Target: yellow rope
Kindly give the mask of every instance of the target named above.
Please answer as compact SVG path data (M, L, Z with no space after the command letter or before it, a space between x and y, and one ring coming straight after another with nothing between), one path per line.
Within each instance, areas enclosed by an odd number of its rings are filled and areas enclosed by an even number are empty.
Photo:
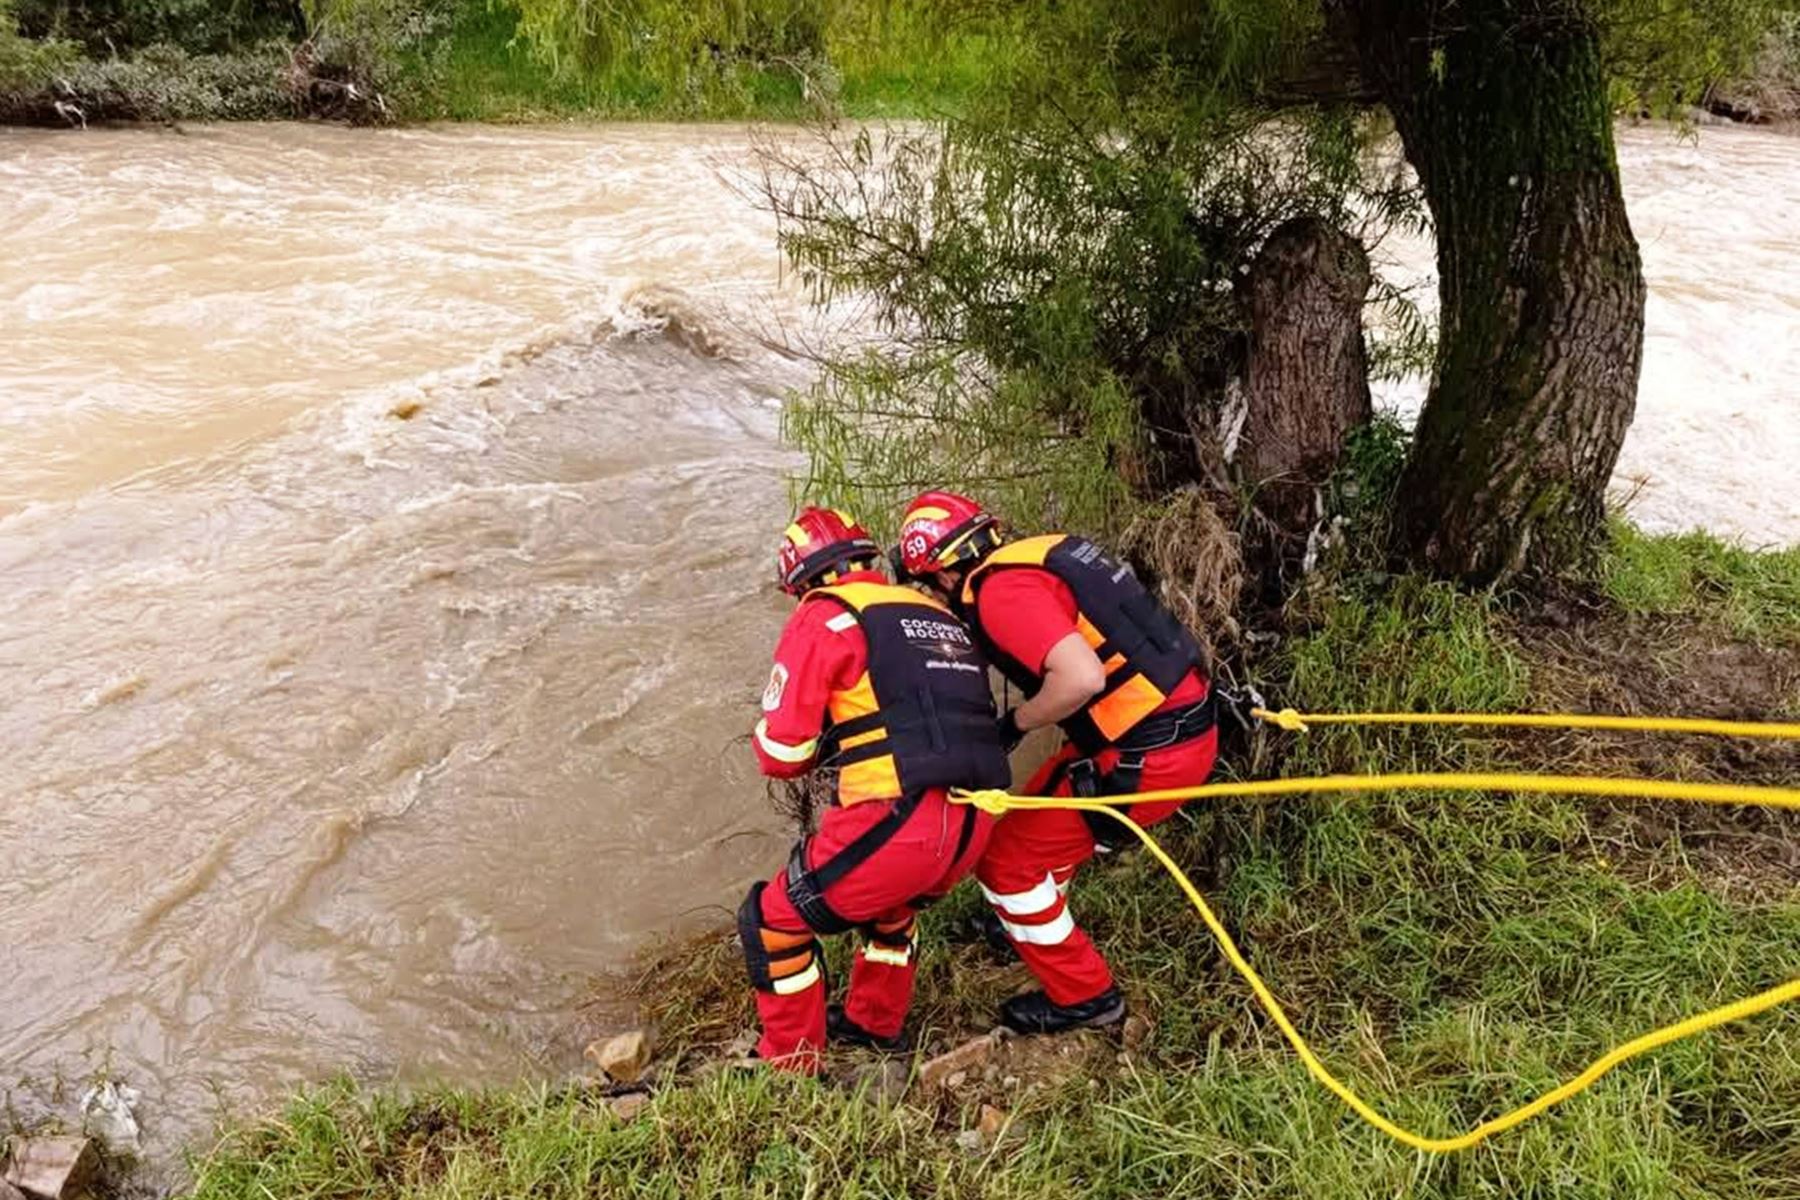
M1214 798L1278 796L1327 792L1362 792L1406 790L1510 791L1549 794L1683 800L1712 804L1800 809L1800 788L1603 777L1481 772L1477 773L1407 773L1364 775L1338 775L1234 782L1138 792L1120 800L1129 804ZM1008 807L1077 807L1075 801L1060 797L1020 797L997 791L993 795L1007 797Z
M1342 713L1320 714L1300 713L1290 707L1275 711L1255 707L1250 714L1290 732L1306 732L1311 725L1340 724L1389 725L1462 725L1636 731L1800 740L1800 723L1751 722L1693 718L1560 714L1462 713Z
M1186 873L1148 832L1106 801L1058 797L1021 797L1001 791L955 792L952 798L997 815L1013 809L1060 808L1104 813L1128 827L1182 888L1217 941L1228 962L1249 985L1262 1008L1281 1031L1311 1075L1372 1126L1405 1145L1430 1153L1449 1153L1473 1147L1490 1136L1512 1128L1583 1091L1616 1066L1659 1047L1800 998L1800 978L1644 1034L1608 1051L1577 1075L1531 1101L1454 1137L1430 1138L1406 1129L1383 1116L1338 1078L1317 1057ZM1547 793L1645 797L1800 809L1800 789L1649 780L1494 773L1414 774L1335 776L1213 784L1132 794L1130 803L1236 796L1284 795L1314 792L1422 789L1501 790Z

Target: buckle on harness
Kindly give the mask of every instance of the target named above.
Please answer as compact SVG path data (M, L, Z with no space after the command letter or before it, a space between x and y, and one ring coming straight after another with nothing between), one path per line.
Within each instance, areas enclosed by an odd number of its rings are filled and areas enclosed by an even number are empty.
M1215 679L1209 690L1209 697L1245 731L1251 730L1255 722L1246 715L1255 710L1269 708L1268 704L1259 691L1249 682L1238 688L1225 685Z
M1072 796L1085 799L1131 796L1137 789L1143 766L1143 754L1135 752L1121 752L1119 761L1111 771L1101 771L1093 758L1073 760L1066 769ZM1130 832L1119 822L1097 811L1084 809L1079 812L1094 841L1096 854L1107 855L1136 843ZM1130 805L1113 806L1124 815L1130 816Z
M1165 749L1202 736L1216 726L1214 693L1210 688L1206 698L1169 713L1152 714L1127 731L1115 745L1122 752L1141 755L1147 752Z
M854 925L836 913L825 900L823 890L815 873L806 866L805 857L806 840L802 839L792 849L787 866L787 898L809 928L820 934L838 934L851 929Z
M846 846L814 868L807 867L805 855L806 840L797 843L790 856L787 868L788 881L787 895L802 919L816 932L828 934L842 933L855 925L839 916L824 899L824 892L881 850L913 816L923 799L924 791L913 791L893 804L886 815Z

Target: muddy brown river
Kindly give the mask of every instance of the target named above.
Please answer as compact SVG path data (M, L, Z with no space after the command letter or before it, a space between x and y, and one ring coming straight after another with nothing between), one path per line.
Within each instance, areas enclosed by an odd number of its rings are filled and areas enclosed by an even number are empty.
M776 439L779 396L804 373L768 336L807 319L781 279L769 222L730 186L749 137L731 126L365 131L282 125L62 134L0 130L0 695L0 1085L21 1113L70 1110L61 1082L109 1070L141 1088L146 1136L161 1153L292 1084L345 1068L370 1079L500 1081L556 1075L577 1047L569 1011L594 973L620 966L646 939L722 920L750 876L772 866L786 843L741 746L784 606L767 585L792 457ZM1621 132L1626 187L1652 284L1643 395L1620 475L1646 525L1710 527L1760 544L1800 539L1800 138L1707 129L1698 144L1640 128ZM1424 275L1428 245L1385 246L1393 270ZM1420 388L1401 385L1385 398L1404 409Z

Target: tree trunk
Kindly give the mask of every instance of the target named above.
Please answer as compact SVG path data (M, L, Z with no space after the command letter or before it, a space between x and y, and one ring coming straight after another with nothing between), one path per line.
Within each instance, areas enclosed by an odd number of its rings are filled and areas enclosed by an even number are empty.
M1604 537L1605 491L1634 410L1642 347L1645 289L1640 258L1621 194L1597 30L1579 0L1340 0L1334 15L1347 23L1367 73L1391 111L1436 223L1441 309L1436 370L1400 491L1400 533L1409 555L1434 571L1478 584L1503 580L1520 572L1553 573L1583 564Z
M1238 477L1253 487L1258 507L1289 533L1304 533L1315 519L1316 494L1335 468L1347 434L1372 416L1361 314L1372 278L1366 251L1355 238L1315 218L1297 218L1273 231L1250 270L1245 289L1251 328L1245 374L1246 414L1236 453Z

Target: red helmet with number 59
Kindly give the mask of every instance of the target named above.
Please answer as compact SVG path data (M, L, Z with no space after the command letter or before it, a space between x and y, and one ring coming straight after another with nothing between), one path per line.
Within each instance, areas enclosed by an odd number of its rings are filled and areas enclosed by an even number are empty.
M778 579L783 591L796 596L823 580L825 576L855 564L876 568L881 556L879 547L863 527L841 510L810 507L801 511L785 531L778 553Z
M917 496L906 508L899 530L899 564L908 577L921 577L935 570L948 569L982 557L998 543L997 520L976 502L962 495L945 491L928 491Z

